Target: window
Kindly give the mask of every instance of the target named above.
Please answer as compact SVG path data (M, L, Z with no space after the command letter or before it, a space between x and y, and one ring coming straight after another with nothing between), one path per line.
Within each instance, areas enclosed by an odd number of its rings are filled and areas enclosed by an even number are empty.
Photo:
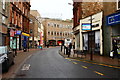
M56 27L56 24L54 24L54 27Z
M117 0L117 10L120 10L120 0Z
M62 32L60 32L60 35L62 35Z
M14 12L12 12L12 24L14 24Z
M33 21L34 20L30 19L30 23L33 23Z
M5 8L5 0L3 0L2 4L3 8L4 10Z
M31 34L33 32L31 28L30 31Z
M59 32L57 32L57 35L59 35Z
M48 32L48 35L50 35L50 32Z
M53 35L53 31L52 30L51 35Z
M56 32L54 32L54 35L56 35Z
M59 27L59 24L57 24L57 27Z
M2 16L2 23L6 24L5 23L5 21L6 17L4 16Z
M48 26L50 26L50 23L48 23Z

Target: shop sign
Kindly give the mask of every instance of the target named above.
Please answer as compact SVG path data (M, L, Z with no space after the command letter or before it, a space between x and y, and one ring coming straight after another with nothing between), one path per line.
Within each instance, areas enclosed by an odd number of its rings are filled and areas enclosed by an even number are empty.
M14 30L10 30L10 36L13 37L14 37L15 31Z
M89 23L83 23L82 26L82 30L91 30L91 24Z
M115 13L107 16L106 18L107 20L106 19L107 23L108 26L120 23L120 11L119 13Z
M26 33L22 32L22 35L25 36L30 37L30 35Z
M17 32L16 30L16 35L21 35L21 31L19 29Z

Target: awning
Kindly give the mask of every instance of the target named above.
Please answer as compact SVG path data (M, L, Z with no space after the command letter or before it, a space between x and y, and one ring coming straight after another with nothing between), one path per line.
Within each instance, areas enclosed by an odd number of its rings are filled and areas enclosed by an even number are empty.
M26 33L22 32L22 35L27 36L29 37L30 35Z

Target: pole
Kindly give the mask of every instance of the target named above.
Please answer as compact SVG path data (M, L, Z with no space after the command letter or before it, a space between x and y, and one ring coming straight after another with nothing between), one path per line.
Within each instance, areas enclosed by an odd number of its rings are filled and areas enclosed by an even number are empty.
M90 54L90 60L93 60L92 47L92 14L91 16L90 22L91 24L91 28L90 35L91 43L90 41L91 45L91 54L90 52L91 56Z

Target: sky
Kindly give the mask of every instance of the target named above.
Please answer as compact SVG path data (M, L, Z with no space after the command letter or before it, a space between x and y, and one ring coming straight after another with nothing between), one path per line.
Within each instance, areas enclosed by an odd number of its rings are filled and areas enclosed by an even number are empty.
M73 6L68 4L69 3L73 3L73 1L71 0L31 0L31 10L38 10L39 14L40 12L41 17L56 18L65 20L66 19L72 19L73 17Z

